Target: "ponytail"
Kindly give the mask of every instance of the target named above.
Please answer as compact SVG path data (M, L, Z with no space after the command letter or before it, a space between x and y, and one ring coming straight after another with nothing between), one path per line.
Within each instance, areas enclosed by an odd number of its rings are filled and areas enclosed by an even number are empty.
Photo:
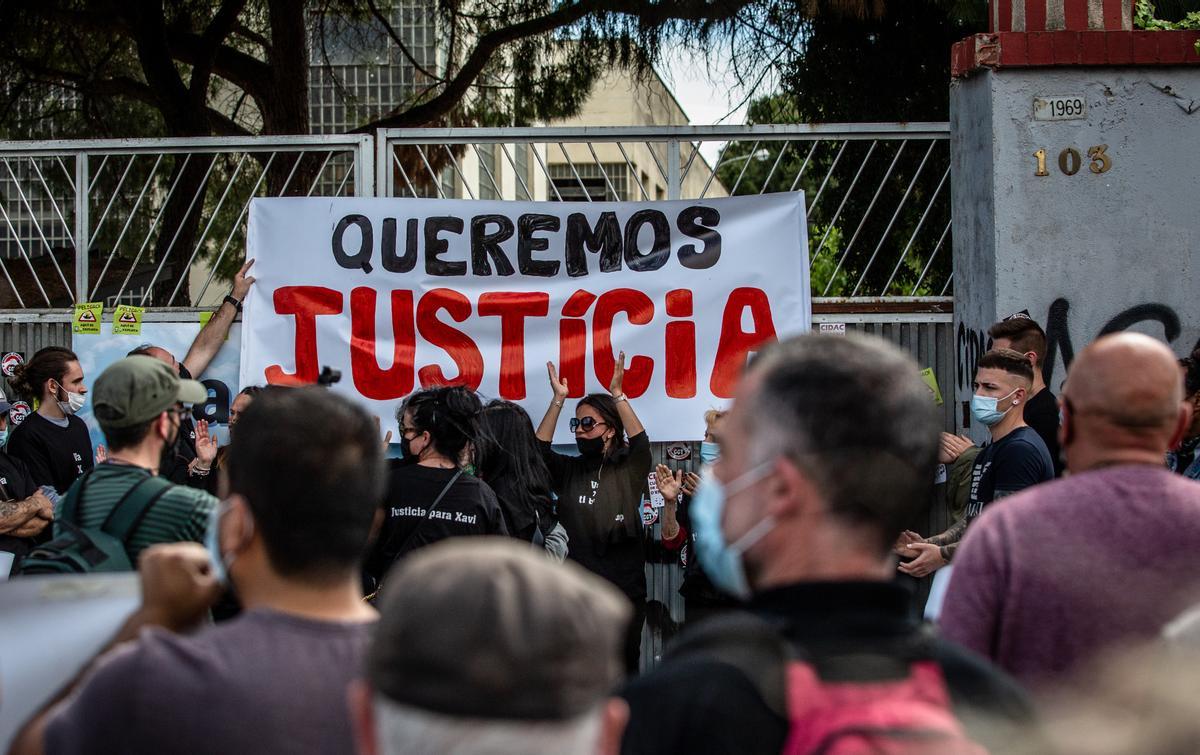
M59 346L50 346L39 350L29 361L15 367L9 381L9 385L17 395L31 402L41 400L44 386L47 381L52 379L61 383L68 370L70 363L79 361L77 355L69 349Z

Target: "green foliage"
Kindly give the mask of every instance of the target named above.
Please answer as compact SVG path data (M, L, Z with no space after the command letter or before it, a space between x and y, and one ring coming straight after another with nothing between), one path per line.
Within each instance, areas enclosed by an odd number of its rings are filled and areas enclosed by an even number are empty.
M1189 12L1177 21L1164 20L1157 17L1154 3L1150 0L1137 0L1134 15L1134 27L1145 30L1200 30L1200 11ZM1200 39L1194 45L1197 54L1200 54Z

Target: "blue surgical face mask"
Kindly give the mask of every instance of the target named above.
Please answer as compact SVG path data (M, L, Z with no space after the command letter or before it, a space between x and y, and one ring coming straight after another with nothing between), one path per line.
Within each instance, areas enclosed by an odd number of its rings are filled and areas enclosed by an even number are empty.
M708 469L704 472L691 503L689 513L695 529L696 545L702 568L719 590L743 600L749 597L751 592L741 555L756 543L775 526L774 519L768 516L731 544L727 543L721 524L724 509L728 499L769 475L773 464L769 461L746 472L725 486Z
M5 430L0 430L0 446L3 446L7 441L8 433L8 429L3 429Z
M1008 408L1002 411L997 408L999 402L1007 400L1018 390L1014 389L1011 393L1001 398L983 396L976 394L972 397L971 408L973 417L978 421L988 427L992 427L1001 421L1007 413L1015 404L1010 404Z
M720 457L720 445L714 442L702 441L700 448L700 456L703 463L708 464L714 463Z

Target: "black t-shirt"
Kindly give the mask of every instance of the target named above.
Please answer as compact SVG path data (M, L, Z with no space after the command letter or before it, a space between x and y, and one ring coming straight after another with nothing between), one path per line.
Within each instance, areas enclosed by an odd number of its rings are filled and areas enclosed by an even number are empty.
M1012 431L999 440L983 447L976 458L972 472L971 489L967 506L966 519L972 519L978 516L985 505L999 498L1016 493L1030 486L1053 479L1054 468L1048 451L1037 432L1030 427L1024 426Z
M550 443L539 441L556 492L559 521L569 536L569 557L594 573L610 581L637 603L646 597L645 566L646 559L640 503L648 494L648 477L653 461L647 435L644 431L629 438L628 447L611 460L564 455L554 452Z
M24 462L0 451L0 501L19 501L30 497L37 491L39 486L35 484ZM15 553L18 559L37 543L47 540L52 528L48 525L39 536L26 538L0 534L0 551Z
M1050 456L1056 477L1061 475L1063 470L1058 439L1059 415L1056 397L1048 388L1044 388L1026 402L1023 413L1024 422L1035 431L1043 441Z
M455 474L456 470L409 464L392 467L388 489L384 503L385 519L373 550L365 564L366 573L378 582L396 560L421 547L452 537L508 534L496 497L488 485L470 474L462 473L430 514L429 508Z
M60 494L64 494L77 477L91 470L94 465L94 454L86 424L76 416L69 415L67 427L61 427L33 411L11 432L6 448L8 453L24 462L34 483L39 486L44 484L54 487Z
M782 752L788 732L788 721L768 706L758 685L744 669L700 651L673 658L669 649L666 661L654 671L628 682L621 694L629 704L631 717L623 737L623 754L732 753L751 755ZM843 582L798 584L756 595L749 606L752 613L776 626L799 656L810 660L823 675L822 661L858 651L888 656L910 648L923 631L909 612L909 597L903 588L887 583ZM1031 704L1014 681L982 659L949 642L934 639L929 642L929 654L941 667L955 714L962 719L970 736L986 745L998 746L1033 719ZM985 726L971 726L979 712L995 718ZM706 626L703 621L696 629L686 630L676 643L682 643Z

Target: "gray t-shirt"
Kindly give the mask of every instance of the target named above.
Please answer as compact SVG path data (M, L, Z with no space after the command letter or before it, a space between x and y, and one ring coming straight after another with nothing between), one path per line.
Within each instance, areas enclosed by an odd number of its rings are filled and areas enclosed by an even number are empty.
M187 637L152 628L104 658L79 688L52 712L46 729L45 750L49 753L315 753L354 752L347 702L348 683L359 676L373 623L345 623L318 621L258 608L228 622Z

